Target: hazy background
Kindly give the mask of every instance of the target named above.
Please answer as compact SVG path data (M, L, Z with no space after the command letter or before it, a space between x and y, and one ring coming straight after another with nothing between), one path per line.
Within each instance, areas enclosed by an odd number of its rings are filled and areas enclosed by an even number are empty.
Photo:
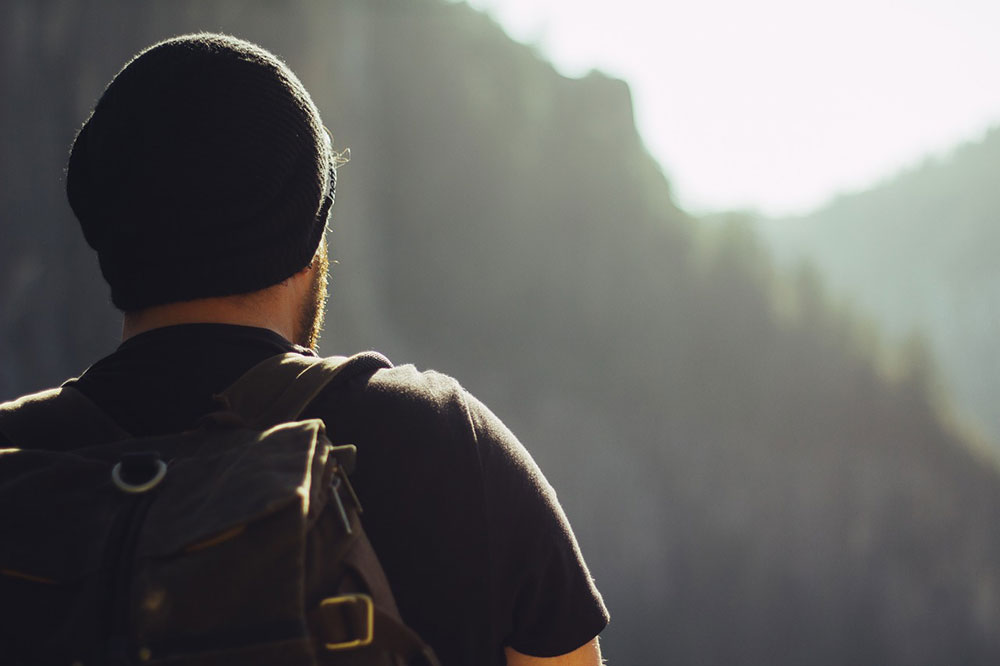
M368 348L456 375L520 435L558 490L613 617L604 650L616 664L996 664L1000 658L999 423L992 407L1000 365L996 348L1000 196L991 182L1000 160L1000 135L985 128L996 116L996 49L982 40L994 10L967 2L942 15L932 2L843 4L835 11L775 2L738 10L722 1L637 13L642 4L580 8L570 16L592 28L574 48L555 0L524 10L483 1L514 35L466 4L429 0L346 0L338 2L18 2L0 3L0 127L0 400L57 383L115 348L120 320L65 201L63 169L73 135L114 73L135 52L158 39L198 29L224 30L256 41L284 57L311 91L339 145L352 148L352 160L341 172L333 224L333 299L322 351L342 354ZM865 135L847 119L874 118ZM890 147L862 150L887 133ZM588 71L596 65L630 81ZM638 68L602 59L610 52Z

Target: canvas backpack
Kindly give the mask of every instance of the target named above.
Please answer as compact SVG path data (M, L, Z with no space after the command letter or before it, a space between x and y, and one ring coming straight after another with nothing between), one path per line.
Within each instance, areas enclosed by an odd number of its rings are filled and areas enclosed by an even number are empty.
M0 405L0 439L13 447L0 450L0 663L13 665L58 664L65 666L140 664L171 666L365 664L438 666L432 651L400 619L389 585L360 523L361 507L349 480L357 449L331 445L320 419L298 420L303 410L330 383L390 365L381 355L369 353L349 358L317 359L291 353L270 358L253 368L217 398L220 408L189 431L165 436L132 438L71 385Z

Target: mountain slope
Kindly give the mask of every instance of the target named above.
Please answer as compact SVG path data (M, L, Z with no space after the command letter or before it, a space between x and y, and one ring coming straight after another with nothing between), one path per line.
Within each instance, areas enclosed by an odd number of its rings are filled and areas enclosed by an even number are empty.
M946 157L931 159L867 191L841 197L817 212L798 218L765 221L761 226L784 261L806 259L813 262L839 293L845 294L885 330L891 340L900 340L915 332L925 336L941 370L941 378L959 410L982 430L1000 452L1000 414L994 405L1000 392L1000 350L993 339L1000 323L1000 267L995 258L1000 245L1000 191L995 184L995 175L1000 166L1000 130L994 129L977 142L962 145Z

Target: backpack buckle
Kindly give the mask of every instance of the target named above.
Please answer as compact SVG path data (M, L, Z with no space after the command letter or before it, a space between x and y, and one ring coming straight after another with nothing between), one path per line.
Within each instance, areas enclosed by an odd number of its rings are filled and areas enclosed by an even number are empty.
M370 596L361 593L327 598L320 602L320 621L325 649L330 651L347 650L366 646L372 643L374 632L374 603Z

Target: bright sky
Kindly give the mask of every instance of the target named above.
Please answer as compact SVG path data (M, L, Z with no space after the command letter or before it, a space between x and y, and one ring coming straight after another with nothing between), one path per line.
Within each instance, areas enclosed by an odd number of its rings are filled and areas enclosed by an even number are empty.
M1000 122L1000 0L466 0L494 16L516 40L536 44L563 74L577 77L597 68L631 83L639 132L665 169L679 203L693 213L741 208L776 214L809 210L839 192L864 188L931 153L940 153L960 142L979 138L985 129Z

